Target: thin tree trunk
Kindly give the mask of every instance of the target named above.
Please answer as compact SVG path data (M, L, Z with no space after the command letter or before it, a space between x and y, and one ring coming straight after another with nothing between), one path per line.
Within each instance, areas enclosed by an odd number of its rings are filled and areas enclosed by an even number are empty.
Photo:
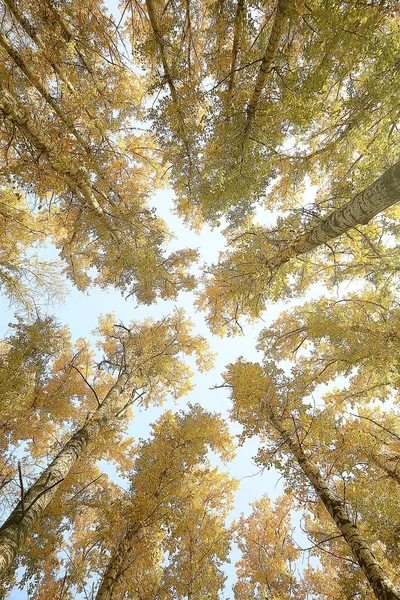
M189 164L189 181L188 185L190 189L190 183L192 166L192 162L190 144L186 134L186 128L183 114L169 64L168 63L167 54L162 34L159 27L156 11L153 0L146 0L146 5L151 27L153 31L163 67L164 75L166 81L169 87L178 122L179 133L184 144Z
M123 536L120 540L110 558L103 575L95 600L113 600L115 587L125 572L132 564L135 557L131 555L139 534L140 535L144 528L156 523L161 527L162 520L166 517L170 509L170 505L168 499L163 496L159 498L159 491L155 491L153 496L149 496L147 491L147 497L157 501L156 505L149 508L150 512L141 515L137 522L129 522ZM170 455L169 465L159 477L158 484L159 490L163 488L163 482L170 480L171 476L170 468L174 469L173 449ZM148 475L151 480L152 474L148 470ZM134 496L132 502L133 506L135 502ZM167 501L164 507L164 501Z
M48 162L52 168L63 176L69 189L74 193L82 195L88 208L92 210L100 220L114 241L118 241L115 232L111 226L109 221L95 196L91 187L89 179L83 168L76 168L73 166L67 168L62 165L53 151L42 137L35 124L28 114L24 107L20 105L9 90L0 82L0 111L24 133L36 149L46 156Z
M178 98L167 58L167 54L164 43L162 34L159 27L155 8L153 0L146 0L146 5L149 17L150 24L152 28L155 37L158 50L159 51L163 67L165 79L166 79L173 101L177 108L179 108Z
M301 469L332 518L348 545L355 559L364 573L376 597L380 600L400 600L400 592L394 585L378 562L371 549L358 528L349 517L342 499L330 489L317 467L306 455L298 442L289 430L285 428L270 408L266 404L267 419L279 434L287 447L298 463Z
M251 127L253 123L257 107L268 78L271 72L273 61L279 46L280 41L284 24L286 20L290 0L278 0L278 4L276 10L269 39L265 53L262 60L255 85L252 96L247 107L247 113L244 134L244 140L248 137Z
M226 103L228 111L231 107L230 106L232 99L234 89L234 85L236 76L236 71L238 60L239 53L240 49L240 41L242 30L243 17L244 9L244 0L238 0L237 2L234 26L234 33L232 49L232 53L229 79L227 91L227 99Z
M129 525L124 536L111 556L101 581L100 586L94 600L112 600L114 596L114 589L123 574L130 565L131 561L126 562L134 545L134 537L140 529L140 526L133 526Z
M59 64L55 62L53 57L47 52L46 47L39 34L24 15L20 11L14 0L4 0L11 13L26 33L34 42L38 48L42 50L46 59L50 64L56 74L67 87L71 93L75 93L75 90L67 75Z
M25 494L0 529L0 577L5 575L13 564L14 560L25 540L32 532L36 523L42 516L55 495L60 485L65 479L90 442L94 439L104 426L110 423L115 415L121 407L118 401L129 379L128 372L123 372L108 392L101 404L83 426L74 434L55 458ZM125 398L123 404L127 403Z
M309 252L318 247L340 236L353 227L366 224L379 213L396 203L400 200L400 160L391 167L380 177L364 190L358 194L341 208L336 210L309 231L300 236L289 246L283 249L270 259L265 262L272 270L276 270L293 258Z

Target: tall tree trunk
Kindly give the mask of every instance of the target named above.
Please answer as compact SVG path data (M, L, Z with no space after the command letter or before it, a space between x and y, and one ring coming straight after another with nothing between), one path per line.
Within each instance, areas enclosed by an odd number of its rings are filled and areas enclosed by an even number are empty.
M340 208L336 210L309 231L301 235L289 246L283 249L270 259L265 262L272 270L276 270L293 258L309 252L317 247L326 243L358 225L366 224L376 215L400 200L400 161L398 161L369 186Z
M111 556L101 581L100 586L96 595L95 600L112 600L114 596L114 589L116 585L125 571L130 565L130 554L134 545L134 539L141 527L129 525L125 534L119 543Z
M273 61L279 46L283 28L286 18L288 8L290 4L290 0L278 0L278 2L271 31L266 50L261 63L252 96L247 107L247 113L244 134L244 141L248 136L253 123L257 107L268 78L271 72Z
M129 372L123 372L118 378L92 416L86 421L85 425L76 432L36 481L25 494L0 529L0 577L4 575L12 565L14 560L25 540L32 532L36 523L42 516L58 489L88 445L97 435L103 427L111 422L116 414L126 403L126 398L122 402L118 402L129 379Z
M155 37L156 43L163 67L164 76L169 88L178 123L179 134L184 144L189 165L188 186L189 190L191 185L192 159L190 143L187 137L184 117L171 71L167 57L167 53L162 33L159 26L155 5L153 0L146 0L146 5L150 23Z
M305 454L300 444L290 431L281 422L275 415L271 408L265 405L268 420L281 437L285 445L297 461L301 469L332 518L348 545L355 559L364 573L376 597L380 600L400 600L400 592L394 585L378 562L367 542L358 528L349 517L343 500L331 490L322 476L318 468Z
M233 96L237 65L240 48L240 41L242 33L242 29L244 12L244 0L238 0L237 2L234 26L234 35L233 40L231 61L226 103L227 110L231 109L232 96Z
M54 152L42 135L24 107L20 105L11 92L0 81L0 111L19 129L23 132L36 149L45 155L50 166L58 173L62 175L69 189L78 196L82 196L85 204L99 219L114 241L118 242L117 236L103 210L95 196L91 186L90 180L83 168L76 168L73 164L67 168L61 163L57 157L57 152Z

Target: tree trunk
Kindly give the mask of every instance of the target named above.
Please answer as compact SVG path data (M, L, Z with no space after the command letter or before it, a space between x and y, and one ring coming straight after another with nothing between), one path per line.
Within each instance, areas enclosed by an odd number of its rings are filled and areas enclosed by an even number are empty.
M231 63L230 70L229 81L227 91L227 95L226 106L229 111L231 108L232 96L233 96L237 65L240 48L240 40L242 32L244 5L244 0L238 0L237 2L234 26L234 35L233 39Z
M192 166L192 160L190 144L186 134L186 129L184 117L171 71L167 58L167 51L164 43L163 36L158 23L156 11L153 0L146 0L146 5L150 23L154 34L157 46L163 66L164 76L170 90L173 105L176 113L178 124L179 134L184 144L189 164L188 186L190 190L190 185Z
M0 529L0 577L4 575L12 565L14 560L25 540L32 532L37 521L41 518L49 504L55 495L60 485L65 479L90 442L95 438L102 428L110 422L121 407L118 401L129 379L128 372L123 372L107 394L101 404L87 421L84 426L75 433L55 458L26 493Z
M317 247L330 241L340 236L347 231L357 226L366 224L376 215L400 200L400 161L398 161L369 186L340 208L336 210L309 231L300 236L289 246L283 249L265 263L273 270L276 270L293 258L309 252Z
M350 519L342 499L331 490L322 476L318 468L304 453L299 442L295 439L290 431L285 428L275 416L271 409L266 407L268 420L282 438L286 446L297 461L301 469L332 518L348 545L355 559L364 573L376 597L380 600L400 600L400 592L394 585L383 570L357 526Z
M278 0L278 4L276 10L270 35L266 50L262 60L255 85L252 96L247 107L247 113L244 134L244 140L248 137L251 127L253 123L257 107L259 102L268 77L271 72L273 61L279 46L283 28L286 18L290 0Z
M86 205L99 219L114 241L118 243L117 236L103 210L96 198L91 187L90 180L83 168L77 168L72 165L67 168L62 165L54 152L45 139L41 135L32 119L29 116L24 107L19 104L11 92L0 81L0 111L15 125L23 132L36 149L46 156L48 162L52 169L63 176L69 189L74 193L82 196Z
M141 526L134 526L129 525L124 536L111 556L101 581L100 586L94 600L112 600L114 596L114 588L125 571L130 565L131 561L129 560L127 565L127 560L134 544L133 538L138 532Z

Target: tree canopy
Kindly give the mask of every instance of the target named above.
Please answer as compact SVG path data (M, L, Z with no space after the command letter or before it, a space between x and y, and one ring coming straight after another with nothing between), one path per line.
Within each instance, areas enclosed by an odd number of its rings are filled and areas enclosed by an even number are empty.
M0 291L16 314L0 338L0 597L20 598L18 587L30 600L228 600L230 584L235 600L400 600L400 487L399 338L400 64L400 10L396 0L121 0L118 6L106 0L1 0L0 7ZM98 317L97 330L75 333L58 317L60 301L70 302L70 291L81 299L87 294ZM246 444L257 446L254 462L264 475L260 486L252 484L253 466L248 459L240 482L236 471ZM114 298L114 290L122 294L132 315L123 320L111 303L97 307L95 298ZM205 250L217 234L219 255L207 263ZM173 217L163 204L168 190L173 192ZM215 354L226 369L211 371ZM244 513L235 503L247 492ZM227 403L217 404L222 389ZM229 352L240 345L241 356Z

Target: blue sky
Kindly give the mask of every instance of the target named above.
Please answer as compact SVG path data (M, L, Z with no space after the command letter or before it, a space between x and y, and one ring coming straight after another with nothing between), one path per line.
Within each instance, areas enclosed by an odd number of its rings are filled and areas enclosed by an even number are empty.
M125 300L120 293L112 289L105 291L95 287L87 293L80 292L66 282L68 293L64 302L50 308L50 312L54 313L60 322L69 326L73 338L90 338L97 324L99 315L110 312L114 313L119 321L126 323L148 317L157 318L169 314L177 307L184 308L188 316L193 320L195 331L208 339L212 352L216 355L214 368L208 373L195 373L194 378L195 389L176 405L170 399L161 407L137 411L128 432L137 439L148 437L150 423L156 420L165 409L183 409L187 403L200 403L204 408L220 412L227 418L230 405L227 391L223 389L209 389L221 382L221 373L227 364L236 360L240 356L245 356L249 361L261 358L255 347L258 334L263 327L277 317L282 306L271 306L265 316L266 321L258 323L246 328L244 335L231 338L218 338L210 333L204 321L203 315L193 309L194 293L182 293L176 302L161 301L151 306L138 306L133 299ZM250 440L238 449L237 456L228 467L229 472L241 481L232 518L238 517L242 511L247 514L250 510L249 503L267 492L274 499L282 490L279 480L279 474L272 470L259 474L259 468L254 465L252 458L257 453L257 440ZM201 262L209 263L217 260L219 251L223 249L224 243L223 236L219 230L212 231L206 226L199 235L186 228L178 217L172 214L173 202L173 193L167 189L159 192L152 198L152 204L166 221L177 238L168 245L168 250L185 247L195 247L200 250ZM0 306L0 334L6 334L9 322L13 320L14 309L7 306L4 298ZM21 600L27 598L27 592L15 590L11 596L12 600ZM233 577L233 566L227 566L229 581L226 596L233 596L228 593ZM102 465L109 474L115 477L115 472L112 466ZM50 248L44 255L54 257L54 249ZM233 433L239 433L239 427L235 424L232 428ZM236 550L231 558L234 562L238 556Z
M207 373L195 373L194 378L195 389L176 405L168 400L163 407L137 411L129 429L129 434L136 438L146 438L149 432L149 425L157 419L165 409L183 408L188 403L200 403L204 408L221 412L227 419L230 403L226 389L210 389L221 382L221 373L226 365L243 355L248 360L256 360L260 358L256 348L257 337L261 329L277 317L284 304L269 306L264 321L244 328L244 335L226 339L222 339L212 335L206 327L203 316L193 308L194 297L193 293L182 293L176 302L161 301L149 307L137 305L133 299L126 300L115 290L104 291L98 288L91 289L89 293L81 293L67 283L68 293L65 302L50 308L60 322L69 326L73 338L90 338L97 324L99 315L110 312L114 313L119 321L126 323L148 317L157 318L171 313L176 306L184 309L194 322L195 331L208 339L212 351L216 356L214 369ZM232 519L239 517L241 512L248 514L250 510L249 503L267 492L274 499L281 491L280 475L272 469L261 474L251 458L257 453L257 440L250 440L238 449L237 456L228 467L231 474L240 480L240 488L237 494ZM157 213L164 218L176 237L168 246L168 250L187 247L198 248L201 256L200 266L204 261L209 264L218 260L218 253L224 248L224 239L220 230L211 231L207 226L198 234L185 227L182 222L173 212L173 193L169 190L157 191L150 203L157 209ZM5 300L0 300L0 334L4 336L13 317L14 309L8 307ZM233 564L225 569L228 576L226 596L234 597L229 588L233 581ZM11 600L22 600L28 597L26 591L15 590L11 596ZM114 14L118 14L116 0L106 0L106 4ZM305 196L307 202L312 200L314 191L310 187ZM102 465L111 476L116 477L114 469L108 465ZM269 215L259 210L258 217L265 222ZM54 249L50 248L45 255L54 258ZM232 564L239 556L235 549L232 554ZM232 433L240 432L237 425L232 425Z

